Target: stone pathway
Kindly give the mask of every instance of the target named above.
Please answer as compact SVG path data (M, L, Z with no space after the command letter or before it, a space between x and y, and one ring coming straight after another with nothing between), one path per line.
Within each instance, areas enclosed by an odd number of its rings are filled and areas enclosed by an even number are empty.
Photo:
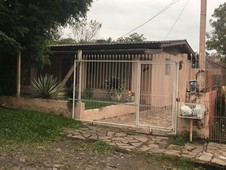
M150 153L161 153L169 155L186 157L198 162L218 165L226 167L226 144L222 144L212 143L213 142L203 144L193 143L188 143L183 146L174 145L169 143L169 137L156 136L145 134L140 134L131 132L127 133L117 129L97 126L89 126L86 128L68 130L68 137L73 139L94 140L99 140L104 141L110 145L129 151L138 151Z

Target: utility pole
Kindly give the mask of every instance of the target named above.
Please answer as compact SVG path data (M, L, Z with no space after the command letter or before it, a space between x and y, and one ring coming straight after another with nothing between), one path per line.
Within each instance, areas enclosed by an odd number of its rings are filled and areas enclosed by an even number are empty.
M201 0L201 4L200 19L200 31L199 48L199 56L200 54L199 62L199 66L200 70L205 70L206 64L206 54L205 49L206 45L205 47L206 39L206 18L207 4L207 0Z

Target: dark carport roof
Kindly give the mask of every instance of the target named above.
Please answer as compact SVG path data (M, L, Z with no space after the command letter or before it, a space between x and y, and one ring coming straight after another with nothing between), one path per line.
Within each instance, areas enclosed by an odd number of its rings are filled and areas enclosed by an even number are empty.
M104 43L99 44L95 43L77 44L64 44L54 45L50 45L51 51L54 53L62 53L75 52L81 49L84 53L89 52L87 53L95 52L100 51L98 52L109 51L113 51L140 50L145 51L143 50L156 49L161 49L163 50L169 48L176 48L180 50L181 52L186 53L190 56L195 54L193 50L190 46L186 40L170 40L166 41L146 41L142 42L126 43Z

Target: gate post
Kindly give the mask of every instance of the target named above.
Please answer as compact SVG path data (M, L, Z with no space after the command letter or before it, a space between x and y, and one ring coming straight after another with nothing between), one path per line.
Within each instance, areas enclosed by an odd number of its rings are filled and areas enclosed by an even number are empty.
M139 118L140 114L139 116L140 112L139 114L140 106L140 86L141 82L140 84L141 78L141 64L138 60L137 65L137 83L136 94L135 98L136 96L136 121L135 123L137 127L139 125L139 121L140 117Z
M173 130L176 135L177 131L177 124L178 122L177 123L178 110L179 112L178 108L178 104L177 100L178 96L178 91L179 75L179 62L176 62L175 65L175 75L176 75L173 81L173 103L172 114L172 118Z

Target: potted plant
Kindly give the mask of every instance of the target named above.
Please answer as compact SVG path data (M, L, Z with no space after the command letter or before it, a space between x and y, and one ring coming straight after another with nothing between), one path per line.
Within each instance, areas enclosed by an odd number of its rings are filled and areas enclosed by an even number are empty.
M121 100L122 96L122 92L124 89L123 82L120 78L120 77L113 76L107 80L105 80L105 86L109 93L111 98L112 99L114 100L115 99L119 101Z

